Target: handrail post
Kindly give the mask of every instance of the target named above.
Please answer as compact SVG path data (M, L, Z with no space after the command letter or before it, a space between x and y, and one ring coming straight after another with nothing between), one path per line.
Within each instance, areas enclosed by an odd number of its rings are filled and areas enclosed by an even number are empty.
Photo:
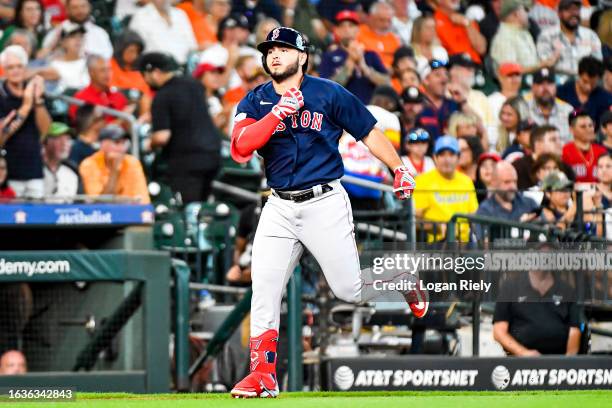
M189 284L190 268L184 261L176 259L172 259L172 267L175 277L176 316L174 345L176 372L176 389L180 391L188 391L190 387L189 370Z
M302 347L302 309L301 302L302 284L301 267L297 266L288 284L287 298L288 306L288 339L289 345L288 368L288 391L302 391L303 387L303 370Z

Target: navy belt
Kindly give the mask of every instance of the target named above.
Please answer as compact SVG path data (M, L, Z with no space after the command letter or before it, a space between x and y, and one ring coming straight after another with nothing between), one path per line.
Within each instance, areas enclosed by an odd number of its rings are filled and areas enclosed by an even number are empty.
M282 199L287 200L293 201L298 203L300 202L304 202L333 190L333 187L328 184L322 184L320 194L316 195L316 190L318 186L305 190L297 192L292 192L274 191L275 195Z

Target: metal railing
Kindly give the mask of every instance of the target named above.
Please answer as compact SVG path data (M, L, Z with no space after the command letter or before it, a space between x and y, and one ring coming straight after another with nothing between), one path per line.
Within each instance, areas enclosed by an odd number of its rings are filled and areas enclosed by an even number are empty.
M111 116L128 122L130 126L131 146L131 154L140 160L140 140L138 134L139 125L137 119L134 115L121 111L98 105L96 105L96 108L105 115ZM55 93L45 92L45 98L61 100L69 105L80 107L87 104L87 102L67 95Z

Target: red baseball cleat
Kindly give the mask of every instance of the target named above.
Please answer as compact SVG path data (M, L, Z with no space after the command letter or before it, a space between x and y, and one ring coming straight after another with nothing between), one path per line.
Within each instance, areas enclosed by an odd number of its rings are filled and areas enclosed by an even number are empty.
M273 398L279 395L279 389L276 377L276 351L278 340L278 332L272 329L265 332L261 335L250 339L250 372L245 378L235 385L230 394L235 398Z
M428 291L420 287L420 283L416 282L417 288L403 293L405 299L409 306L411 310L413 315L417 318L423 318L427 314L429 303L429 298Z
M279 395L279 390L275 375L273 374L257 372L250 372L244 379L237 383L231 391L231 395L235 398L273 398Z

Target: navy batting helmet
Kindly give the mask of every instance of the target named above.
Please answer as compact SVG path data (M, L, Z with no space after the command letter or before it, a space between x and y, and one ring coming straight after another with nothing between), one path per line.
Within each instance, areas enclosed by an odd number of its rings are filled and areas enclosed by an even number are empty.
M266 61L267 51L274 46L289 47L308 54L308 45L306 40L300 32L292 28L286 27L277 27L268 33L266 40L257 45L257 49L263 54L262 62L265 71L270 74ZM306 72L308 64L308 58L302 68L303 72Z

